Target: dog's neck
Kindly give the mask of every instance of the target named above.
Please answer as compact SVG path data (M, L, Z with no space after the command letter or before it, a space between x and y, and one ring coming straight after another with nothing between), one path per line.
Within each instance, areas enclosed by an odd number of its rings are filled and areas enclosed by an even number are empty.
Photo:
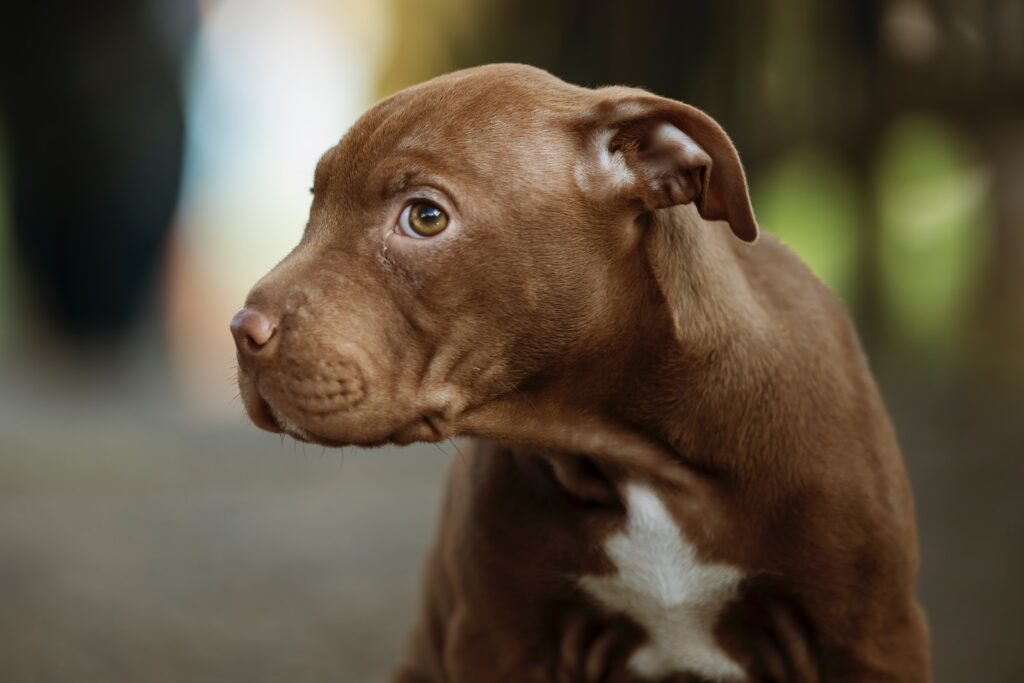
M749 360L760 355L748 351L765 337L767 323L729 242L733 237L723 225L703 221L689 205L652 214L645 229L644 259L648 289L628 309L634 312L624 323L628 343L608 354L588 373L572 373L535 391L518 391L462 416L459 432L509 443L584 455L641 470L656 470L660 477L689 476L708 467L693 450L710 424L703 413L720 401L745 400L742 383L756 372ZM701 396L687 395L687 386L701 387ZM592 377L602 377L601 384L594 384ZM633 397L626 405L620 395Z

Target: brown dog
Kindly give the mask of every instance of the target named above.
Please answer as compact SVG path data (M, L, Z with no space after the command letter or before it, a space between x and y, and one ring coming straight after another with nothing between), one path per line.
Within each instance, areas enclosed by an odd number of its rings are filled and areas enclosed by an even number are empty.
M785 247L758 235L739 158L725 133L700 110L632 88L576 88L530 66L498 65L457 72L401 92L374 106L318 164L310 219L300 245L254 288L234 322L244 403L255 424L327 445L440 441L457 434L483 437L474 456L455 463L438 542L429 562L423 618L398 682L782 681L928 681L928 632L913 593L917 558L911 494L893 431L843 307Z

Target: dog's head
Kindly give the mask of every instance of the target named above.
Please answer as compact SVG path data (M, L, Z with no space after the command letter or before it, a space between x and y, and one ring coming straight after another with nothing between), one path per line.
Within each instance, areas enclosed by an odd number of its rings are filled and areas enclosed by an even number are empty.
M444 439L459 430L459 416L498 398L517 395L524 386L596 367L612 355L654 298L643 248L646 215L668 207L691 203L705 220L726 220L736 235L750 242L757 234L737 153L722 130L706 115L685 105L630 88L584 89L567 84L545 72L525 66L497 65L453 73L398 93L371 108L317 164L309 221L298 247L255 286L231 324L238 350L240 388L248 414L263 428L326 444L370 444Z

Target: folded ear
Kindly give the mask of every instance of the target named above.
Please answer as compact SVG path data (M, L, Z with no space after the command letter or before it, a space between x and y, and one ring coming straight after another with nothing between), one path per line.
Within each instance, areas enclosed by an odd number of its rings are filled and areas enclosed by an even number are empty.
M734 234L746 242L757 240L758 229L750 202L745 176L735 147L720 126L702 111L682 103L625 89L611 88L597 92L612 95L596 107L586 125L599 162L591 167L591 173L605 176L604 188L645 210L655 210L693 202L701 216L707 220L728 222Z

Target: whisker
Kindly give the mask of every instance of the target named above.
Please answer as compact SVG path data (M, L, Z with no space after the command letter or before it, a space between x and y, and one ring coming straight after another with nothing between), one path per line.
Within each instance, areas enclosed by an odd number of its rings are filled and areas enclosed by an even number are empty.
M466 463L465 458L461 450L453 439L450 436L447 440L455 449L463 463Z

